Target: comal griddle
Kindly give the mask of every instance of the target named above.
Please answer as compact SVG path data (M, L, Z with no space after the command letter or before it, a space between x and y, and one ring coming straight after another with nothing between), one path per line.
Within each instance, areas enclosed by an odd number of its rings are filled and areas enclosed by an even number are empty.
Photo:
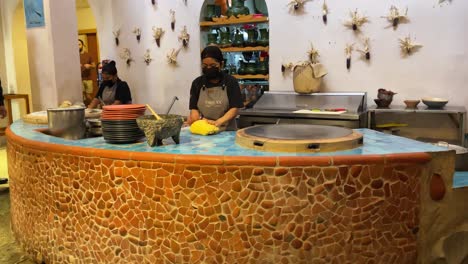
M238 130L236 136L236 143L241 146L248 148L264 151L277 152L327 152L343 150L359 147L363 144L363 136L359 133L347 128L332 126L313 125L303 124L271 124L269 125L258 125Z

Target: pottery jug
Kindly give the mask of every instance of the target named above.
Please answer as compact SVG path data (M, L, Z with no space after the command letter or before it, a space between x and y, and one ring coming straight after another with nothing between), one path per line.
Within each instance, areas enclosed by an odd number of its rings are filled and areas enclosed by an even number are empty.
M257 70L256 63L246 63L245 71L245 75L246 74L252 75L257 74Z
M257 45L257 41L258 33L256 29L257 28L250 28L252 29L247 29L247 40L245 42L246 46L255 46Z
M217 42L218 34L216 33L208 33L207 37L208 36L207 44L209 45L213 44L217 44Z
M234 36L234 40L232 44L232 46L237 47L243 47L244 45L244 37L243 33L239 30L237 30L236 34Z
M224 32L223 30L220 35L220 37L219 46L223 48L228 47L232 46L231 45L230 32L228 31Z
M245 71L246 67L245 69L245 64L241 59L239 62L239 67L237 73L240 75L245 75L246 73Z
M228 17L233 16L237 17L240 15L249 15L250 13L249 8L245 6L244 5L245 0L232 0L232 5L228 8L227 13L227 15Z
M212 18L216 16L216 6L214 5L209 4L207 5L206 6L205 15L204 19L206 20L204 21L212 21Z
M268 61L264 60L265 61L261 61L258 63L257 70L257 74L260 74L267 75L269 71Z
M258 45L263 46L265 47L269 45L269 32L267 28L263 28L259 30L260 32L260 39L257 41Z

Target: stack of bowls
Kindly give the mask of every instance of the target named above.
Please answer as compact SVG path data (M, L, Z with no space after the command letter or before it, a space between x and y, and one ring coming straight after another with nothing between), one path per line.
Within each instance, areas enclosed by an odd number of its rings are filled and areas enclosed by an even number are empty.
M144 133L140 129L136 123L136 119L144 114L146 109L144 104L128 104L126 105L114 105L104 106L101 117L102 125L102 134L106 142L116 144L133 143L144 137Z

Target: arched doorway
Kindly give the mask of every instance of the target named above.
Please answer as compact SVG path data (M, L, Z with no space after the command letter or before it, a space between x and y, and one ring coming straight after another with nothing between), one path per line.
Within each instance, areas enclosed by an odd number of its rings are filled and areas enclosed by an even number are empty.
M269 90L269 27L268 10L265 0L231 0L226 2L226 0L204 0L200 14L200 23L201 33L200 40L202 49L208 45L216 45L222 50L225 63L224 71L232 75L238 79L244 99L244 103L245 107L251 107L256 102L263 92Z

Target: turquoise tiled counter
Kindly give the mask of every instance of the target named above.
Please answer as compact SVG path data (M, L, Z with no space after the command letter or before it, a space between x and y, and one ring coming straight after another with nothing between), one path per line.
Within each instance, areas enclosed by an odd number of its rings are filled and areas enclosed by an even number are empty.
M103 149L161 153L172 154L191 154L235 156L314 156L367 155L405 153L445 151L445 149L437 146L401 137L386 134L368 129L355 129L364 135L364 142L363 146L353 149L344 151L317 153L282 153L262 152L243 148L235 144L235 131L227 131L216 135L206 136L193 135L187 128L183 128L181 132L179 145L175 144L171 138L164 140L164 146L154 147L149 147L145 140L132 144L107 144L102 137L89 138L78 140L67 140L51 136L35 131L36 129L47 128L47 126L41 125L32 125L19 121L12 124L10 128L12 132L27 139L44 142L73 146L96 148Z

